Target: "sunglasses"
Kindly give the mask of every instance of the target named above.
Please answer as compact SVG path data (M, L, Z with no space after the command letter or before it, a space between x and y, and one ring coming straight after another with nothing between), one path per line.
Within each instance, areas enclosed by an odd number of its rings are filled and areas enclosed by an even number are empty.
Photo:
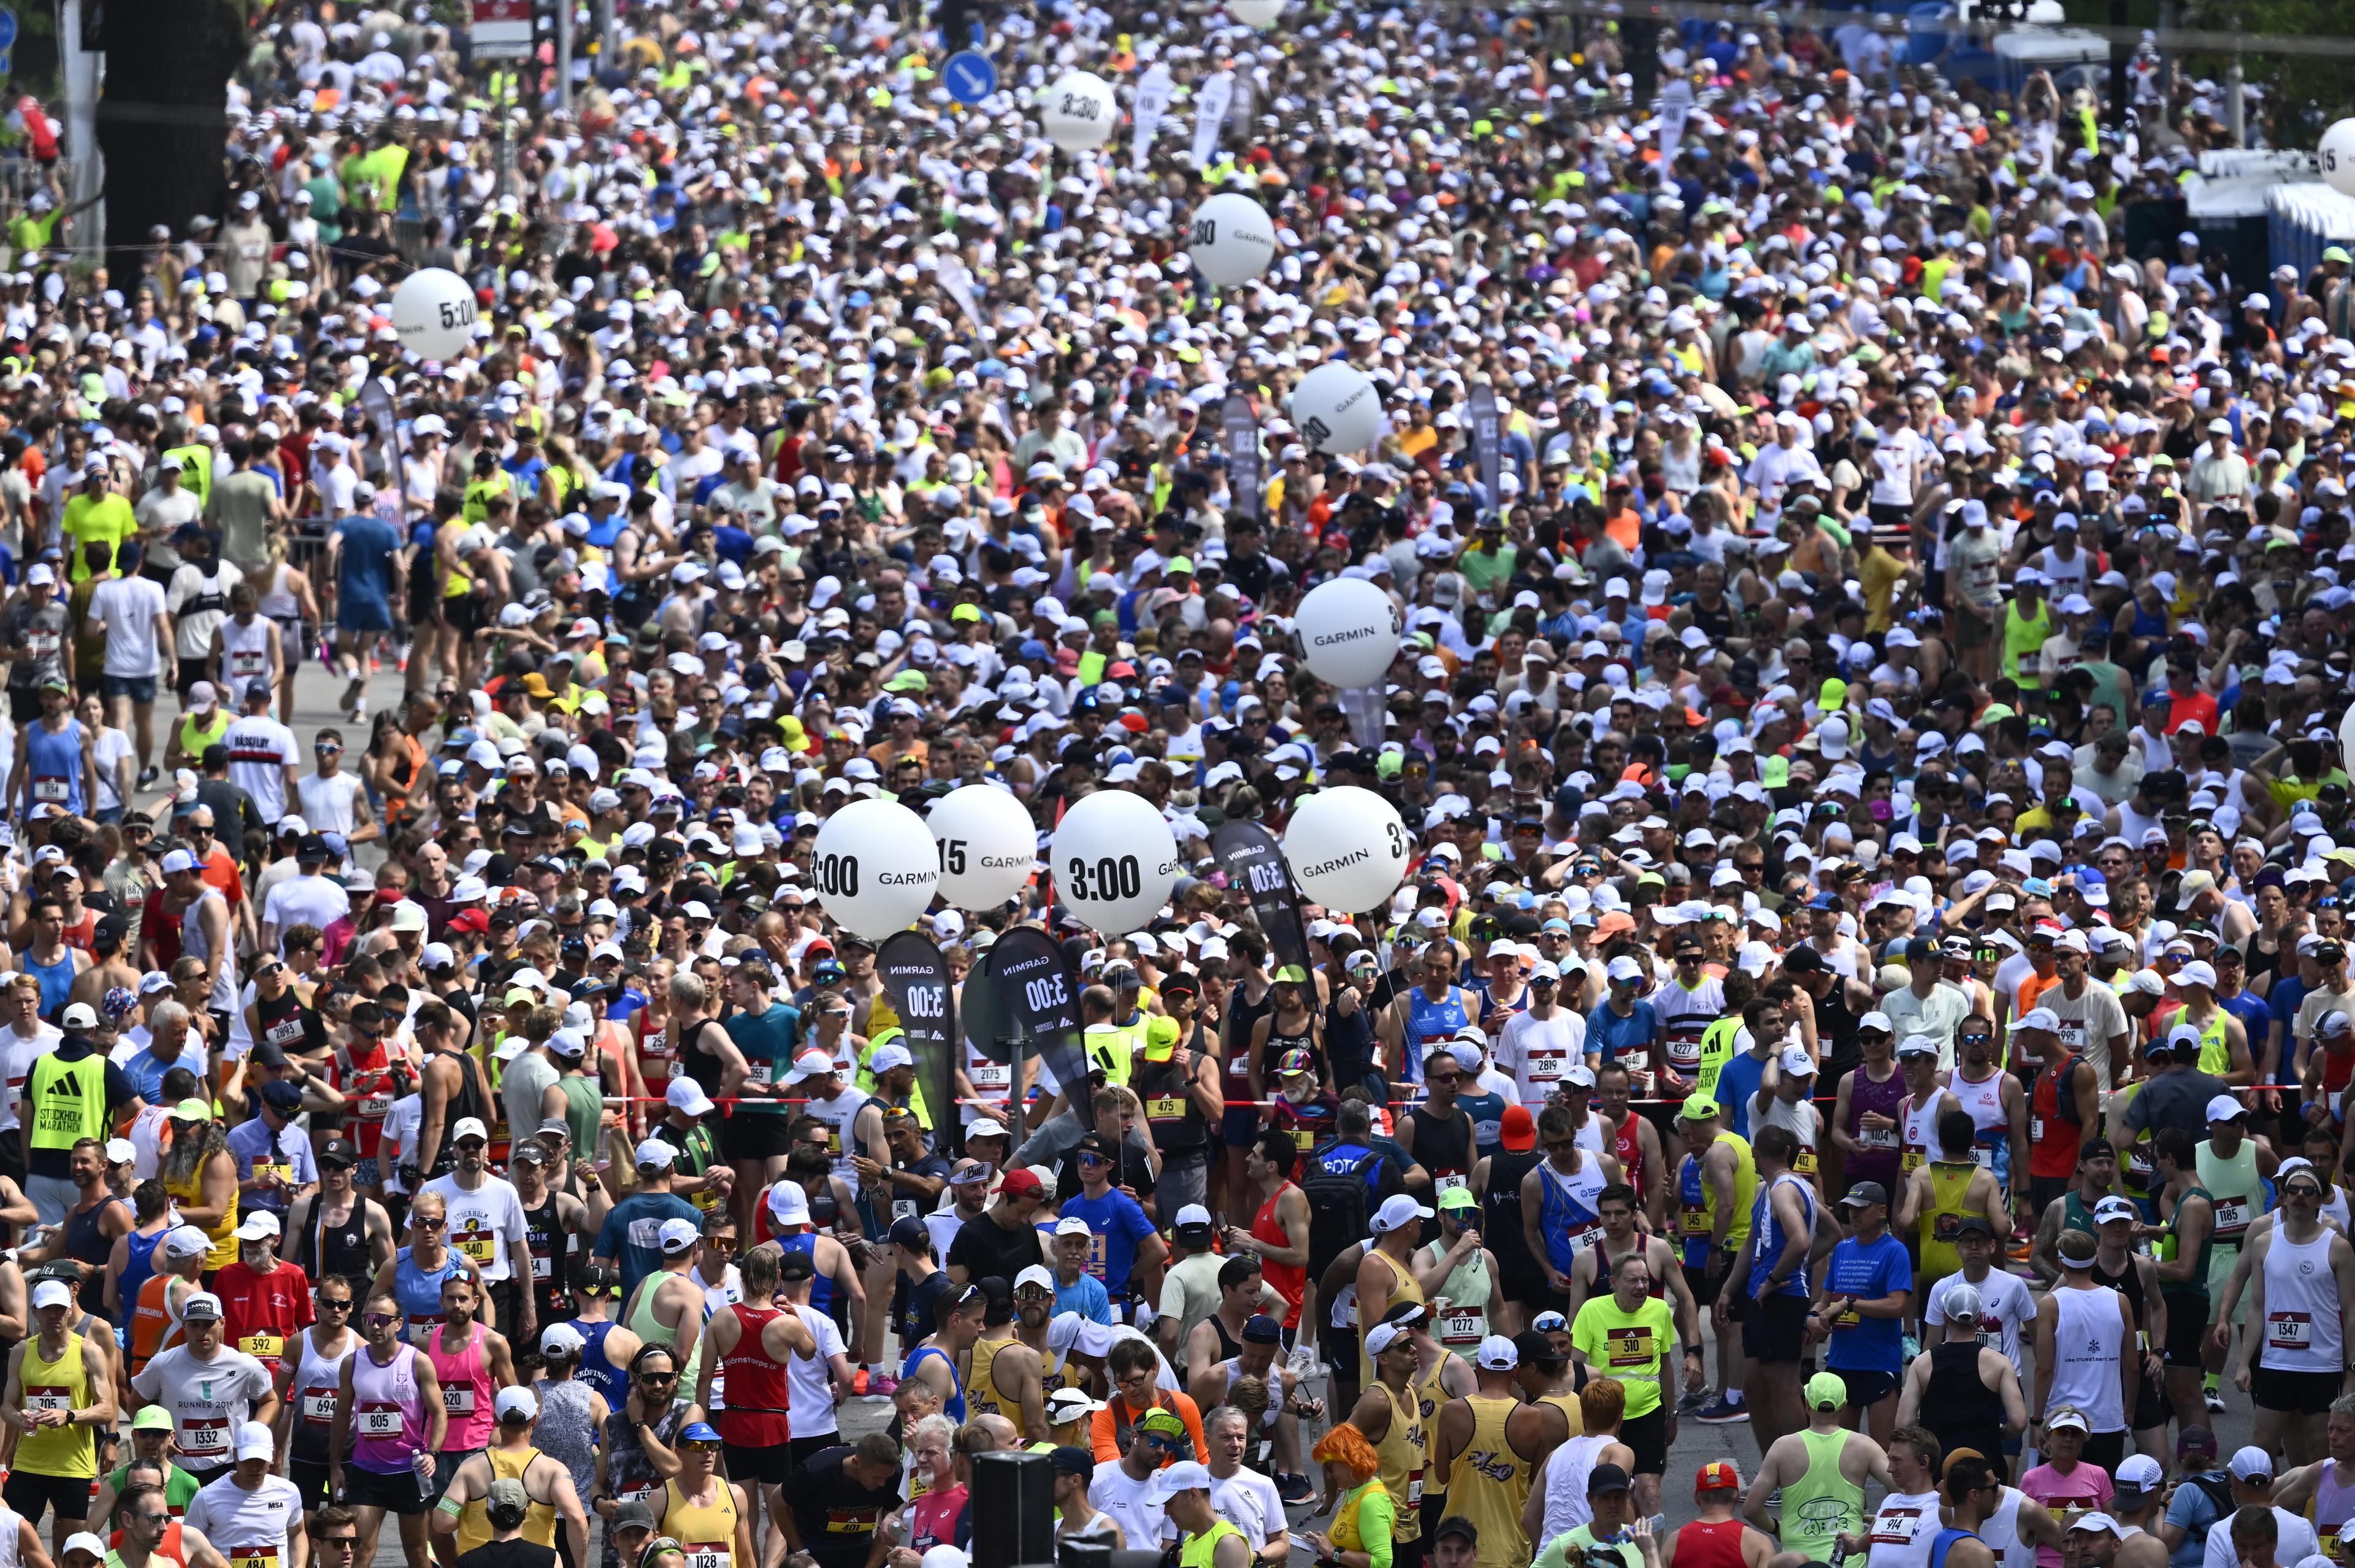
M639 1381L656 1383L674 1383L678 1380L677 1371L666 1372L642 1371L635 1374Z
M349 1311L354 1304L349 1300L321 1299L317 1305L321 1311Z
M417 1228L428 1230L439 1230L443 1228L446 1223L446 1219L412 1214L410 1223Z
M397 1327L402 1320L398 1315L377 1314L368 1314L364 1317L364 1324L371 1329L388 1327Z

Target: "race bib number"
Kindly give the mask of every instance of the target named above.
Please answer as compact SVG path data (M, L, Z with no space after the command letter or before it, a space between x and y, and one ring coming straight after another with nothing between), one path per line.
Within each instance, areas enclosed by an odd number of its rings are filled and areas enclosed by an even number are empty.
M2041 1116L2031 1116L2030 1120L2029 1136L2030 1143L2041 1143L2043 1137L2045 1124Z
M1881 1128L1860 1128L1856 1135L1856 1141L1860 1149L1894 1150L1898 1146L1898 1130L1891 1126Z
M2064 1061L2070 1056L2083 1054L2088 1041L2088 1031L2083 1020L2063 1020L2056 1032L2056 1036L2061 1053Z
M2300 1312L2277 1312L2267 1315L2267 1343L2270 1348L2296 1351L2309 1350L2313 1346L2313 1325L2310 1314Z
M338 1390L331 1388L312 1388L304 1391L301 1396L299 1408L304 1420L314 1424L330 1425L336 1411L339 1395Z
M1874 1517L1870 1540L1873 1545L1885 1544L1901 1547L1910 1546L1922 1527L1922 1510L1913 1508L1884 1508Z
M363 1120L380 1122L388 1115L392 1104L392 1096L380 1093L370 1093L362 1095L357 1104L357 1116Z
M379 1439L394 1439L402 1435L403 1415L400 1406L389 1403L362 1403L356 1413L356 1425L361 1435Z
M1994 1163L1994 1150L1989 1147L1982 1145L1975 1147L1973 1153L1975 1162L1982 1169L1992 1170Z
M185 1419L180 1427L177 1442L184 1451L197 1455L217 1455L228 1453L230 1445L229 1423L226 1418Z
M1812 1177L1817 1174L1818 1168L1817 1153L1814 1149L1803 1149L1796 1155L1793 1167L1795 1173L1804 1177Z
M29 631L26 636L26 647L37 661L48 660L57 654L61 645L60 634L49 631Z
M264 1031L265 1041L283 1047L293 1046L304 1037L304 1028L299 1014L293 1014L272 1024Z
M1528 1060L1528 1076L1533 1083L1550 1083L1561 1080L1566 1066L1566 1053L1556 1051L1531 1051Z
M1313 1132L1305 1127L1295 1128L1293 1134L1295 1146L1302 1151L1309 1150L1314 1147L1315 1140Z
M1605 1329L1606 1364L1613 1368L1640 1369L1653 1366L1658 1358L1650 1331L1640 1327Z
M2245 1233L2251 1221L2251 1200L2247 1195L2237 1195L2230 1198L2219 1197L2214 1201L2215 1237L2219 1241L2239 1237Z
M237 1342L237 1348L242 1352L262 1360L276 1360L282 1356L285 1341L282 1336L266 1332L241 1337Z
M1698 1071L1702 1046L1698 1036L1671 1031L1665 1040L1665 1051L1668 1063L1671 1069L1686 1076L1691 1076Z
M1713 1228L1710 1218L1705 1211L1689 1208L1681 1212L1681 1232L1686 1237L1705 1238L1712 1234Z
M1854 1328L1861 1326L1862 1319L1859 1311L1852 1307L1842 1312L1834 1321L1834 1327L1839 1328Z
M259 1545L229 1548L226 1556L232 1568L279 1568L281 1558L279 1547Z
M1010 1065L997 1062L975 1062L969 1066L967 1077L977 1092L1007 1092L1011 1089L1012 1072Z
M1148 1122L1171 1122L1182 1120L1187 1113L1188 1101L1183 1098L1158 1097L1147 1100L1146 1105Z
M723 1543L681 1543L687 1568L729 1568L730 1557L729 1548Z
M900 1220L920 1218L918 1203L914 1200L905 1199L895 1199L892 1204L892 1211L895 1223Z
M1908 1149L1903 1152L1902 1158L1902 1168L1904 1172L1910 1173L1919 1168L1924 1162L1923 1151L1917 1149Z
M1468 1176L1459 1172L1434 1174L1433 1183L1435 1193L1442 1194L1468 1188Z
M40 1386L27 1386L25 1390L26 1400L25 1408L29 1411L69 1411L72 1407L69 1390L60 1387Z
M267 650L239 649L230 651L229 656L231 674L241 678L263 676L267 670Z
M550 1250L535 1247L532 1252L532 1276L537 1281L545 1281L553 1279L553 1261Z
M474 1223L456 1232L453 1238L462 1254L478 1264L490 1264L496 1257L496 1238L489 1231Z
M452 1416L472 1416L476 1411L475 1391L471 1384L446 1383L442 1386L445 1413Z
M872 1533L876 1521L874 1510L835 1509L828 1511L826 1529L828 1533L858 1534Z
M748 1063L747 1082L764 1086L773 1084L775 1065L773 1060Z
M1423 1470L1417 1469L1410 1473L1408 1483L1408 1503L1410 1507L1419 1507L1423 1490Z
M1481 1307L1451 1306L1440 1317L1441 1339L1444 1344L1452 1346L1478 1344L1486 1333L1485 1309Z
M1603 1237L1603 1231L1599 1223L1569 1232L1569 1239L1573 1257L1578 1253L1597 1243Z
M47 803L66 803L70 797L70 782L62 778L35 777L32 785L33 797L37 801Z

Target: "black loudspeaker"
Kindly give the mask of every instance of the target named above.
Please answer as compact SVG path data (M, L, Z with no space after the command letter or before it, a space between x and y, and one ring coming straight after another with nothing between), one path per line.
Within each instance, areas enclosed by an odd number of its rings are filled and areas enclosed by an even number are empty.
M1090 1541L1065 1541L1060 1547L1057 1568L1111 1568L1114 1552L1108 1538Z
M1029 1452L992 1452L973 1458L971 1558L974 1568L1016 1568L1024 1564L1049 1564L1055 1561L1052 1464L1048 1455Z

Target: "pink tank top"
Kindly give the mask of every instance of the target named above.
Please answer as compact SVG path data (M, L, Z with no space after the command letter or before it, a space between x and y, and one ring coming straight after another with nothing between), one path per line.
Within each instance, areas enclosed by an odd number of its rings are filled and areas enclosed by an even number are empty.
M423 1447L424 1429L414 1359L419 1353L412 1346L400 1346L389 1366L378 1364L372 1349L362 1344L351 1359L355 1404L350 1424L352 1463L378 1474L393 1474L409 1469Z
M443 1348L448 1325L437 1327L430 1336L426 1350L440 1383L448 1422L442 1452L458 1453L485 1448L496 1427L494 1408L495 1390L483 1344L481 1325L469 1322L466 1346L453 1354Z

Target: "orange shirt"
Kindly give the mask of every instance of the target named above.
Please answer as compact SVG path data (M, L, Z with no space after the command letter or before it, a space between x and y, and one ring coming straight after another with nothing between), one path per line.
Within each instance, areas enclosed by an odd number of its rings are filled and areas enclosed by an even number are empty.
M1120 1457L1115 1415L1119 1408L1126 1404L1125 1395L1115 1391L1112 1401L1091 1419L1091 1445L1099 1464L1116 1463ZM1199 1459L1207 1456L1208 1446L1197 1403L1187 1393L1166 1390L1156 1390L1158 1407L1174 1411L1183 1419ZM1128 1407L1131 1426L1150 1411Z

